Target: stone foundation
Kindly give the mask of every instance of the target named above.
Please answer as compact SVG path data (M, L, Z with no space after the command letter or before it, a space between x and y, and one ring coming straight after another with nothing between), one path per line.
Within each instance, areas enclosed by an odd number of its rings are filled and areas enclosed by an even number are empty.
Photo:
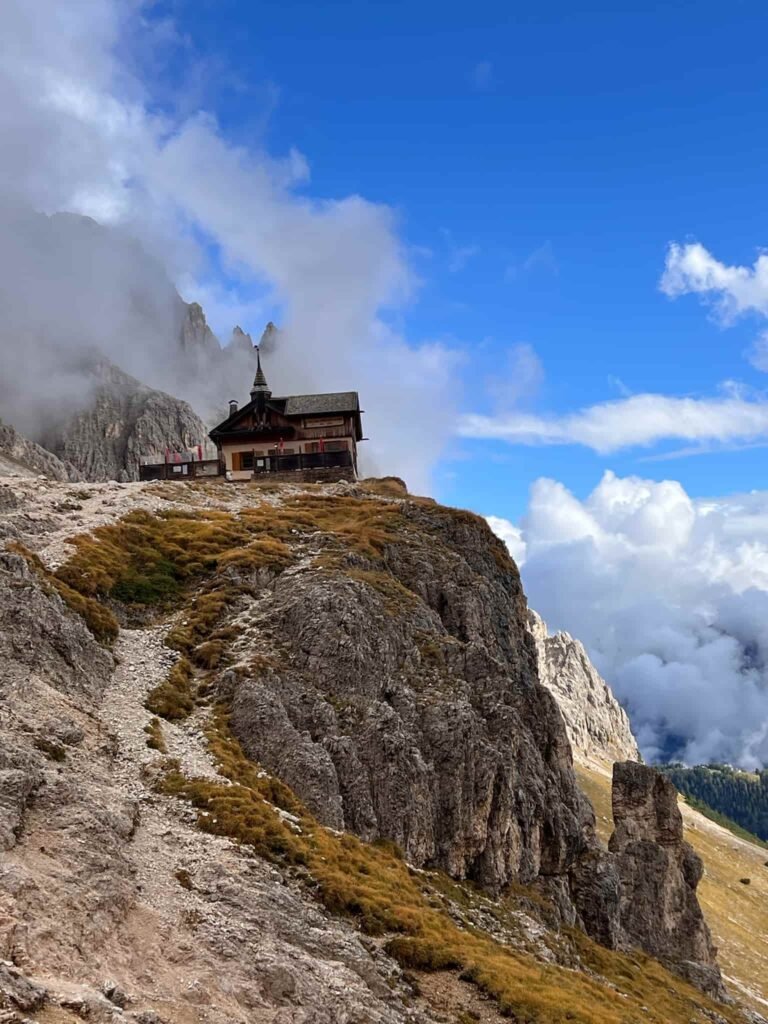
M273 472L257 474L248 479L266 484L275 483L331 483L343 481L354 482L357 478L353 467L334 467L330 468L306 469L281 472Z

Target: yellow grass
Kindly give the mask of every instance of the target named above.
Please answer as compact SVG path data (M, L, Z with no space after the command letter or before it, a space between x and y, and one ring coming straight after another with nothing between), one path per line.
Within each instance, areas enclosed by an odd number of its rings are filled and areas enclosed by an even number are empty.
M715 1005L646 956L616 954L603 949L576 931L563 938L586 970L573 970L538 961L525 951L505 946L468 922L454 919L462 903L469 907L480 897L471 889L436 873L414 872L389 844L367 844L353 835L327 830L312 818L286 786L258 771L229 732L225 710L216 711L209 732L210 747L230 785L185 778L172 761L161 785L163 792L189 800L197 810L199 827L234 839L274 862L304 867L306 883L330 912L351 918L362 931L385 937L387 950L405 967L423 970L453 969L493 998L501 1011L514 1019L539 1024L628 1024L637 1020L657 1024L705 1024ZM727 1007L716 1009L729 1024L737 1019ZM280 807L298 819L296 825L275 810ZM448 914L446 892L451 894L455 912ZM499 917L505 914L504 902L497 904ZM507 897L513 905L519 893Z
M40 559L32 552L21 544L16 542L9 544L9 549L24 557L28 564L49 591L55 592L71 610L80 615L95 638L105 643L113 643L119 632L119 625L113 613L96 600L81 593L47 570Z
M166 679L150 691L146 699L145 706L155 715L171 720L178 720L186 718L194 709L195 701L192 666L186 658L182 657L171 669Z

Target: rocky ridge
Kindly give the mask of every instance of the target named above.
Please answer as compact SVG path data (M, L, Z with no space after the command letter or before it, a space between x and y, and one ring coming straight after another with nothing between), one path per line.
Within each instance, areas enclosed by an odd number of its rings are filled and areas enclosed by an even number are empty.
M61 481L74 481L80 479L80 475L74 466L65 464L51 452L20 434L12 426L0 422L0 475L38 475Z
M21 557L0 554L0 810L0 1015L13 1022L47 1007L59 1007L62 1021L209 1022L291 1021L322 1024L363 1018L377 1024L424 1024L432 1018L404 1004L395 964L364 945L351 926L322 914L310 897L263 861L241 856L233 843L198 831L192 814L176 801L153 795L144 773L156 756L146 745L144 700L147 690L164 675L175 658L162 644L162 630L129 630L111 656L57 597L47 596ZM171 750L191 772L214 775L199 726L191 722L185 729L166 729Z
M291 487L261 498L275 524L299 503L304 518L286 530L295 558L283 572L229 568L225 576L238 592L217 626L229 634L229 657L214 673L213 691L231 707L231 725L248 753L294 788L335 836L342 828L397 841L426 886L435 866L483 885L492 894L507 882L533 886L521 908L468 893L446 903L450 915L537 962L537 978L551 971L560 986L577 984L579 958L560 926L578 922L611 945L634 945L620 908L624 847L610 855L596 843L592 813L575 784L565 728L553 700L536 678L536 659L517 573L476 519L412 500L375 500L399 516L394 535L386 528L382 556L349 546L328 520L320 531L308 515L324 506L364 515L372 498L351 485L302 496ZM35 1015L42 1002L102 1020L332 1022L437 1020L435 1005L496 1021L494 1006L451 975L428 975L429 999L413 994L395 961L353 926L321 909L300 877L246 853L225 837L199 832L193 808L153 788L162 756L146 747L144 697L177 658L161 642L169 623L122 629L113 658L13 554L3 555L0 597L0 725L4 729L0 808L10 859L0 872L1 951L17 981L42 990L23 1011ZM246 489L94 484L73 514L63 485L13 480L8 536L32 546L50 566L61 563L65 533L114 520L133 507L246 514L256 495ZM216 778L218 770L207 747L205 707L184 720L161 725L168 753L190 777ZM642 1020L694 1020L652 1009ZM711 1010L709 1020L737 1020L730 1009ZM573 1001L568 1019L589 1020ZM31 500L46 511L29 518Z
M74 466L84 479L92 481L121 480L138 480L139 456L155 453L161 455L168 446L172 450L184 450L207 442L207 427L188 404L165 393L145 386L109 362L100 362L93 367L93 396L89 405L63 424L46 438L46 444L58 459Z
M550 636L545 621L534 611L529 609L529 627L535 641L540 681L552 692L562 713L574 755L580 759L612 762L625 760L636 761L642 760L627 714L592 664L583 645L564 630Z

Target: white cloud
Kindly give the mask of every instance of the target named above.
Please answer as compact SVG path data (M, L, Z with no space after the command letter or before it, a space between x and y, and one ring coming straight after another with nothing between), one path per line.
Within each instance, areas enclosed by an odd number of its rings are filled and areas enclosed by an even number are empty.
M711 500L691 499L677 481L656 482L608 473L583 502L554 480L539 479L532 488L528 509L519 527L495 516L488 520L522 564L523 580L531 603L554 628L566 629L585 643L596 664L630 712L635 730L647 757L680 756L691 762L722 759L753 767L768 761L768 491Z
M521 564L525 556L525 543L523 540L521 529L509 521L501 517L493 516L488 516L487 520L494 533L504 541L513 558Z
M541 273L555 276L559 275L559 265L556 258L554 248L550 240L546 240L529 253L525 259L519 264L511 263L505 268L504 277L506 281L515 281L523 274L532 274Z
M0 10L0 134L4 140L0 170L0 267L4 288L0 346L6 418L14 390L23 400L31 382L21 374L20 338L45 339L49 374L55 376L50 354L95 346L151 384L184 387L167 369L173 342L174 309L163 270L181 287L187 300L214 295L217 325L230 305L238 318L279 306L285 341L271 359L272 386L282 391L358 388L368 413L366 425L372 437L369 465L396 472L406 451L410 482L417 488L428 488L430 465L452 430L458 396L451 372L457 354L432 342L413 344L386 325L386 311L403 307L417 286L392 209L355 195L325 198L308 195L309 165L296 150L276 158L257 146L248 150L230 143L211 114L173 110L160 117L151 82L138 79L132 69L152 62L122 60L128 41L153 46L152 34L141 21L141 0L92 0L87 4L62 4L55 0L7 0ZM46 228L21 212L25 205L47 213L63 210L89 215L115 228L114 246L102 235L97 250L106 255L90 275L85 239L80 266L67 263L66 244L36 260ZM165 21L161 27L165 47L184 37ZM128 235L138 236L151 259L126 243ZM240 323L258 338L263 321ZM147 313L138 326L128 299ZM39 354L26 368L38 383ZM211 251L225 271L223 276L207 262ZM131 298L122 283L127 274L134 292ZM395 380L398 416L391 414ZM413 442L429 433L430 445Z
M660 282L660 289L671 298L690 293L698 294L713 304L719 318L726 324L746 313L751 312L768 315L768 253L760 253L752 267L727 265L717 260L700 242L683 245L671 242L667 253L665 269Z
M544 416L516 412L495 416L468 414L460 418L458 432L463 437L501 440L521 445L581 445L605 454L636 446L647 446L669 439L704 442L752 441L768 437L768 402L727 394L721 398L700 399L672 397L654 394L642 394L596 404L571 414Z

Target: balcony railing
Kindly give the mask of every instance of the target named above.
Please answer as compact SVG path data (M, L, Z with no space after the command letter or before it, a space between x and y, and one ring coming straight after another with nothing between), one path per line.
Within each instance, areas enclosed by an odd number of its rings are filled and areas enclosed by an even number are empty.
M143 481L153 480L192 479L215 477L223 473L223 466L218 459L205 459L201 461L197 459L181 462L159 462L151 463L141 462L139 468L139 479Z
M288 472L309 469L342 468L354 466L352 453L348 450L338 451L299 454L271 455L257 458L253 471L256 474L275 472ZM264 465L257 465L260 461Z

